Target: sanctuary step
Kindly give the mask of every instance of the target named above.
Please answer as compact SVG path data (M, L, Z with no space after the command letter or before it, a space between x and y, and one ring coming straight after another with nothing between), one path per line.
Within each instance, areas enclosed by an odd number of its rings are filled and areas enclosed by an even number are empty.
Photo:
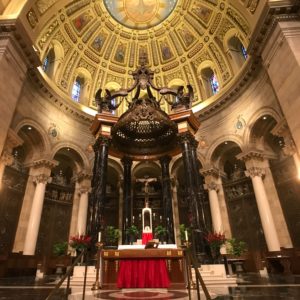
M213 265L202 265L199 269L199 271L205 283L208 287L211 286L217 286L221 285L232 286L237 286L237 278L235 277L227 277L225 267L223 264L217 264ZM192 278L194 282L196 278L194 269L192 269Z
M75 266L74 268L73 275L70 280L70 287L73 288L78 288L83 287L84 280L85 266ZM87 273L86 286L88 289L92 288L96 278L96 271L95 266L88 266ZM67 279L66 279L63 284L62 287L66 287L67 285Z

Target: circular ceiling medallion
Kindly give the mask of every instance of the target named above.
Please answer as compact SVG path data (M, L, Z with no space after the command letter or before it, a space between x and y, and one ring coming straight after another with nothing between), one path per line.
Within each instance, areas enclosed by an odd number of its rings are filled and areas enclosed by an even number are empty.
M125 26L134 29L147 29L156 25L160 23L168 17L171 13L177 4L177 0L104 0L105 5L107 9L113 18L120 23Z

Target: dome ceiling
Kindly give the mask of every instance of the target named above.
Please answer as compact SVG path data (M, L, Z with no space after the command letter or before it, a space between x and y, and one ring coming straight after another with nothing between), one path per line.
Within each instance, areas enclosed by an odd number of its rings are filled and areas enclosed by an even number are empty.
M154 72L154 81L157 86L169 86L191 84L195 92L195 104L199 103L205 99L201 93L200 71L202 67L210 66L217 75L221 88L225 87L231 82L235 75L229 61L225 41L228 36L237 35L247 48L252 30L249 20L254 14L259 1L245 1L254 5L239 4L244 9L243 15L227 1L215 0L123 0L116 1L108 0L84 0L71 2L54 0L50 1L42 0L37 0L33 6L28 10L26 16L35 36L35 46L39 51L42 62L52 47L55 53L55 59L58 63L51 81L70 98L71 90L76 76L83 74L87 80L88 88L87 100L83 104L95 109L94 95L99 87L117 89L121 87L129 87L132 83L132 71L136 69L139 64L139 57L147 55L148 65ZM64 6L60 7L58 2L63 2Z
M115 20L125 26L129 28L136 29L147 29L152 27L160 23L169 16L177 4L177 0L118 0L120 1L112 0L104 0L104 3L108 11Z

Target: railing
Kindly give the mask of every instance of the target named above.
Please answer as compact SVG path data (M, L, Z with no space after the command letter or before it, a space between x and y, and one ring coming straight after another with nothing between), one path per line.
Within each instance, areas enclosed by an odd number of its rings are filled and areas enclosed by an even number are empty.
M67 286L65 292L64 299L67 300L69 295L70 287L70 278L75 266L80 262L81 262L83 257L87 254L87 249L85 249L85 250L81 252L79 256L77 257L76 258L72 265L67 267L66 273L64 275L55 286L54 288L45 300L50 300L55 298L52 297L56 296L61 286L66 279L67 279ZM85 298L86 284L87 273L87 269L88 265L86 259L85 266L84 278L83 289L82 300L86 299Z
M199 269L199 264L195 256L192 252L188 244L185 250L186 271L187 277L187 286L189 297L189 299L193 299L191 297L191 289L194 288L194 284L192 280L191 268L194 268L196 279L197 299L200 300L200 284L207 300L211 300L211 298L206 286L200 273L198 267Z

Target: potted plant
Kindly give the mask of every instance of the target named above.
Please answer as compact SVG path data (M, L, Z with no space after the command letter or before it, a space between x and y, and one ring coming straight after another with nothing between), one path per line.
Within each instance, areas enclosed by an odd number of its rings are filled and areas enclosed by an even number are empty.
M220 249L223 244L225 244L226 241L225 234L216 232L208 232L204 237L208 244L210 252L210 255L213 263L219 263L220 253Z
M182 244L184 244L186 242L190 232L190 228L188 226L187 228L185 224L180 224L179 228L180 234L180 239Z
M126 234L129 238L129 239L130 244L134 244L133 243L136 239L139 233L139 232L138 228L134 225L132 225L126 229Z
M90 247L91 241L91 237L87 235L78 235L70 237L69 245L74 249L76 250L76 253L77 255L84 250Z
M53 255L55 256L54 260L56 268L55 274L59 276L61 276L62 275L64 271L63 271L66 265L67 263L68 265L68 259L67 261L66 257L68 246L68 242L58 242L53 245Z
M243 241L232 238L227 240L226 249L227 253L233 256L234 257L233 259L229 259L228 262L231 261L235 269L235 271L238 275L244 271L243 265L245 260L242 256L247 250L247 244Z
M161 225L158 225L155 229L155 235L160 241L162 243L164 242L167 235L167 229Z
M120 233L119 229L118 229L113 226L107 226L105 230L105 241L107 246L110 247L114 247L114 249L117 245L120 234Z
M241 257L247 250L247 246L245 242L243 241L238 240L234 238L232 238L227 240L227 243L226 247L227 253L232 255L235 257Z
M62 256L67 254L68 243L66 242L59 242L53 245L53 252L54 256L58 256L56 257Z

